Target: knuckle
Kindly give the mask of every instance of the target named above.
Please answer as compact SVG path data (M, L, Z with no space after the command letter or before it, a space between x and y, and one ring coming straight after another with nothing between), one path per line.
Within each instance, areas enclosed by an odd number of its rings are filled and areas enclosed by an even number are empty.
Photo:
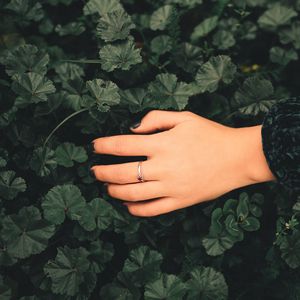
M181 111L182 114L188 118L192 118L196 115L195 114L189 111Z

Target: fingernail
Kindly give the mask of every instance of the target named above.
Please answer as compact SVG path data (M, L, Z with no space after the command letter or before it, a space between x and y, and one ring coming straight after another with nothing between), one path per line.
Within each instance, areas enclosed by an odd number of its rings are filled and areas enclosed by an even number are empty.
M90 169L90 173L91 177L94 177L92 178L96 179L95 173L93 169L91 167Z
M140 126L141 122L139 121L139 122L134 123L129 127L133 129L134 129Z

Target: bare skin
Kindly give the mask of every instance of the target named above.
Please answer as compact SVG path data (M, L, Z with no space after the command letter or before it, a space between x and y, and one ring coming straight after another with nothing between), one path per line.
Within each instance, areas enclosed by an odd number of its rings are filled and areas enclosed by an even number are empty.
M187 111L180 112L153 110L144 116L139 127L131 130L136 134L132 135L120 135L94 139L94 153L124 156L147 156L147 160L141 164L145 182L139 182L137 178L137 162L133 162L110 165L96 165L91 168L98 180L108 183L107 191L110 196L122 200L132 215L143 217L156 216L206 201L212 200L235 189L249 185L269 181L276 180L269 168L262 149L261 130L261 125L239 128L234 128L226 126ZM153 133L158 130L162 132Z

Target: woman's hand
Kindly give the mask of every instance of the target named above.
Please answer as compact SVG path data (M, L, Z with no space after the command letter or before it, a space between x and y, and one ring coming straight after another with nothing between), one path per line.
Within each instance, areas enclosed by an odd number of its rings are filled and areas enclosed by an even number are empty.
M137 135L121 135L94 139L94 153L127 156L147 156L147 160L142 162L142 170L145 182L139 182L137 178L137 168L138 162L134 162L110 165L96 165L91 168L94 172L97 179L108 183L107 191L110 196L126 201L130 213L137 216L155 216L216 198L234 189L248 185L275 179L268 166L262 149L261 132L261 125L242 128L233 128L220 124L187 111L180 112L155 110L148 113L142 120L140 126L131 130ZM147 135L142 134L157 131L158 129L163 131Z

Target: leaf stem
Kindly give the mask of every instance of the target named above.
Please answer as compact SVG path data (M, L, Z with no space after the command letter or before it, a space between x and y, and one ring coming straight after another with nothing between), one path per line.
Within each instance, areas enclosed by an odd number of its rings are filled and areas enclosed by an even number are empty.
M79 114L88 110L88 108L83 108L85 109L82 109L73 113L67 117L56 126L51 132L46 139L43 145L43 149L44 149L46 145L54 133L65 123L70 119L75 116Z

